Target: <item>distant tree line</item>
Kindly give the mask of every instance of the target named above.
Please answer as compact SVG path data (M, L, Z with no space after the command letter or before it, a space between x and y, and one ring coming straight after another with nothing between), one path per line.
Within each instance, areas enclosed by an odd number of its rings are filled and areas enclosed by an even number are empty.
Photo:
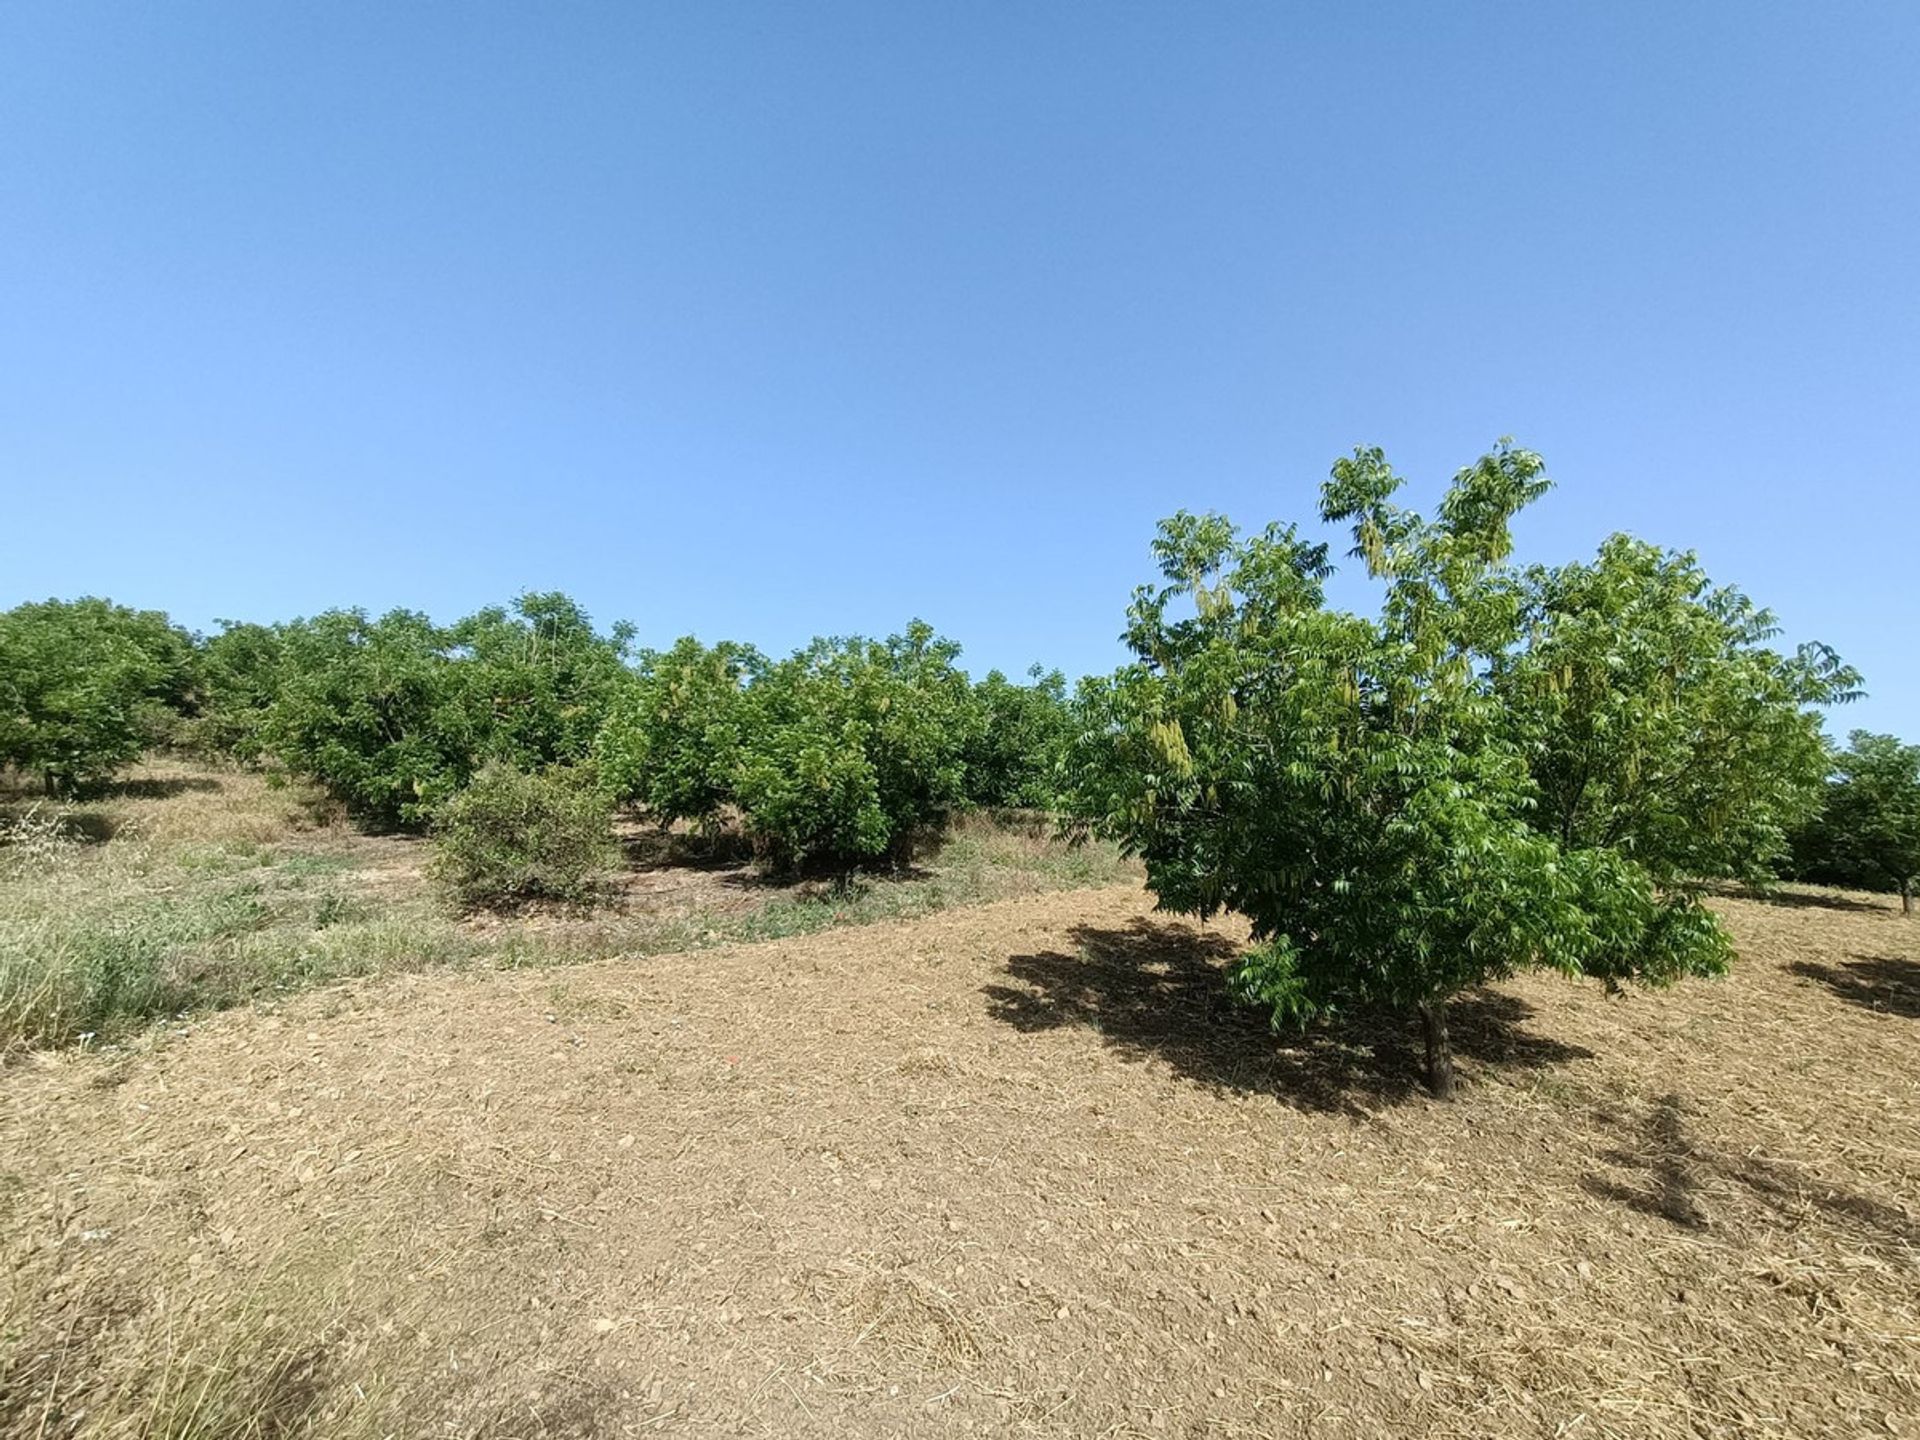
M441 626L420 612L340 610L280 624L227 623L213 636L195 636L160 615L89 599L28 604L0 616L0 762L36 776L51 793L78 794L158 744L231 758L316 782L358 822L377 829L426 829L485 766L556 773L664 821L737 822L767 859L780 866L841 868L902 859L914 838L963 808L1059 808L1058 775L1072 720L1065 679L1057 671L1018 685L995 671L976 683L958 666L959 648L917 620L891 639L823 638L779 661L746 644L683 639L665 651L636 650L628 624L602 633L568 596L545 592Z

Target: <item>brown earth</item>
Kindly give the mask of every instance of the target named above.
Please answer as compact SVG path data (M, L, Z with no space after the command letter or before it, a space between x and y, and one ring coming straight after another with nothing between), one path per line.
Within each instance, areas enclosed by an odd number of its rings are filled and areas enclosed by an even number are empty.
M1463 1092L1451 1106L1424 1097L1404 1030L1360 1027L1285 1043L1221 999L1229 936L1153 917L1140 890L1123 887L1019 900L803 939L533 973L415 975L308 994L267 1015L230 1012L121 1056L45 1055L0 1071L0 1430L13 1434L1007 1436L1920 1436L1920 925L1860 896L1723 902L1743 957L1730 980L1620 998L1546 977L1500 986L1456 1005Z

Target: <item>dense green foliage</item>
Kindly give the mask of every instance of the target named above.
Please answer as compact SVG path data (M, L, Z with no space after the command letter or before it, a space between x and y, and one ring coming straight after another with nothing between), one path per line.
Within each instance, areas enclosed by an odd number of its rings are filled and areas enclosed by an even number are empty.
M1047 806L1053 799L1053 775L1069 724L1062 676L1037 674L1034 686L1014 685L996 671L974 687L957 667L959 648L917 620L902 634L881 642L861 637L821 639L776 664L748 646L725 643L708 648L689 636L666 651L641 655L632 680L614 696L593 752L604 783L621 799L639 803L663 823L683 818L707 822L732 811L763 854L778 866L839 869L903 858L914 836L963 806Z
M615 868L619 849L612 831L612 803L602 790L577 774L559 768L528 774L501 760L491 760L434 813L432 876L461 908L507 909L540 900L580 904L590 900Z
M1237 989L1283 1024L1370 1004L1419 1009L1427 1021L1431 1080L1443 1094L1452 1084L1443 1005L1457 991L1531 966L1655 984L1725 968L1731 949L1720 925L1681 882L1761 864L1819 775L1818 723L1806 707L1845 694L1853 677L1822 651L1788 659L1764 650L1765 618L1734 593L1706 590L1692 562L1615 539L1592 566L1522 572L1509 565L1511 517L1548 488L1539 457L1504 445L1458 475L1431 521L1393 503L1402 482L1376 450L1339 461L1322 493L1321 519L1352 526L1355 553L1385 589L1378 619L1328 608L1322 586L1332 570L1326 547L1278 525L1245 539L1222 517L1181 514L1163 524L1154 548L1165 584L1136 591L1126 636L1136 661L1081 691L1082 723L1071 761L1080 813L1142 857L1163 906L1204 916L1228 908L1248 917L1257 943L1237 970Z
M362 610L334 611L282 626L258 646L264 669L247 673L245 685L213 693L211 710L273 761L324 786L359 820L377 826L418 827L486 761L499 759L525 769L585 761L611 697L625 681L625 628L602 638L576 604L559 595L527 595L510 610L486 609L443 629L418 612L396 611L372 620Z
M56 600L24 604L0 615L0 763L37 775L50 792L70 793L104 779L166 735L178 716L194 708L194 639L157 612L135 610L90 597L67 602Z
M629 627L601 637L578 606L561 595L528 595L510 611L489 608L446 628L415 612L336 611L278 626L228 625L199 652L205 705L191 732L201 746L316 781L364 824L418 829L490 759L530 772L552 765L591 765L607 794L664 822L736 820L770 862L786 867L845 869L904 857L914 835L968 805L1047 807L1069 722L1063 677L1038 675L1034 686L1014 685L996 672L975 687L957 667L958 648L920 621L887 641L825 638L774 664L750 646L683 639L667 650L628 657Z
M1052 810L1060 800L1059 774L1074 727L1063 674L1059 671L1045 672L1037 665L1030 672L1031 685L1017 685L999 671L992 671L974 687L979 720L965 754L967 796L973 803L992 807Z
M904 858L916 831L938 824L967 800L965 755L981 721L967 677L955 667L959 648L916 619L904 634L882 642L860 638L821 640L766 670L746 691L735 795L755 844L777 865L844 867L866 861Z
M693 637L684 637L668 651L642 654L632 681L615 691L593 750L603 783L620 799L639 803L662 822L684 819L710 821L734 800L745 708L744 687L767 668L765 660L753 648L724 642L708 649Z
M1699 877L1767 879L1793 828L1818 805L1827 747L1817 707L1851 698L1859 679L1824 646L1810 645L1786 655L1767 646L1777 631L1773 617L1735 589L1712 586L1695 559L1616 534L1591 563L1529 569L1519 582L1523 606L1519 643L1496 656L1493 689L1527 755L1539 796L1532 823L1570 849L1620 848L1665 887Z
M1913 891L1920 876L1920 746L1903 744L1894 736L1854 731L1847 750L1835 755L1822 809L1794 835L1790 870L1799 879L1900 893L1905 911L1911 912Z
M201 640L197 664L202 703L197 716L183 728L181 738L188 750L249 761L260 760L264 746L262 727L279 689L283 651L282 627L223 620L220 632Z

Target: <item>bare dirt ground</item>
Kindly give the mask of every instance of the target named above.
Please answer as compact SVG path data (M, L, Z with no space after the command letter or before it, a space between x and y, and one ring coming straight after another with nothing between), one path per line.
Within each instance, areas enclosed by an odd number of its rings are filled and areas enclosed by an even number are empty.
M1366 1026L1287 1043L1223 1002L1218 975L1233 937L1152 916L1142 891L1126 887L1023 899L807 938L528 974L416 974L320 991L264 1015L233 1011L119 1057L46 1053L0 1071L0 1431L21 1435L197 1433L465 1436L1920 1436L1920 924L1867 897L1724 902L1743 954L1729 981L1619 999L1549 978L1500 986L1456 1007L1464 1090L1450 1106L1420 1092L1409 1034Z

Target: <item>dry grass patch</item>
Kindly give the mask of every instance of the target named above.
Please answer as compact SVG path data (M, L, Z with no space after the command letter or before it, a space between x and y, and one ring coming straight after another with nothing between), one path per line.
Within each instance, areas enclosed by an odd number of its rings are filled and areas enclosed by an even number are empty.
M907 874L776 884L737 854L629 823L625 864L603 906L591 913L535 908L509 916L455 916L426 879L426 846L417 838L363 835L327 819L312 792L271 785L258 774L155 761L141 768L83 807L49 807L30 794L0 796L0 1055L35 1045L118 1043L144 1027L236 1005L265 1003L343 979L444 967L526 968L622 954L667 953L906 917L1013 895L1104 883L1137 872L1108 845L1066 845L1041 829L963 820Z

